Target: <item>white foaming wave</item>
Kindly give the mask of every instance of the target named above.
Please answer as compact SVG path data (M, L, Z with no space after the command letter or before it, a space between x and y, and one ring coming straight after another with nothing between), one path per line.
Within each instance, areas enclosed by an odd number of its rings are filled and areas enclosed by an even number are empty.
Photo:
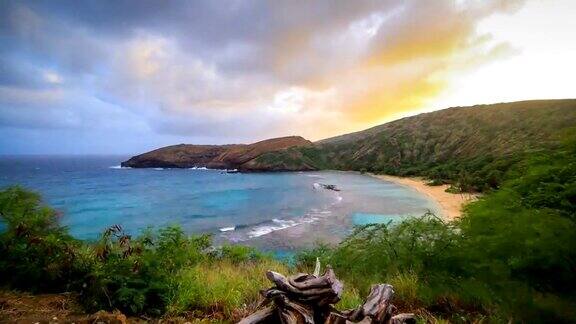
M115 166L110 166L109 169L133 169L130 167L122 167L121 165L117 165Z
M235 169L219 169L203 167L190 167L192 168L188 168L188 170L194 170L209 171L213 171L230 172L236 172L239 170Z
M255 227L250 230L247 234L249 238L254 238L269 234L273 232L297 226L304 224L310 224L314 223L318 221L322 218L326 217L332 214L332 211L328 210L321 210L315 209L303 217L292 220L276 219L271 220L273 224L261 225Z
M314 222L319 220L321 218L315 217L309 217L311 218L306 218L302 219L302 223L314 223Z
M153 170L160 171L166 170L163 168L153 168Z
M314 184L313 182L313 188L317 190L322 189L322 187L320 183L315 182Z
M312 208L304 216L291 219L283 219L275 218L269 221L251 226L241 225L220 228L219 230L225 238L233 242L242 242L247 240L256 238L275 232L306 224L312 224L330 216L334 213L329 209L336 203L334 203L323 208Z
M292 220L273 219L272 221L275 225L264 225L258 226L252 229L248 234L248 238L254 238L274 232L280 230L296 226L302 224Z

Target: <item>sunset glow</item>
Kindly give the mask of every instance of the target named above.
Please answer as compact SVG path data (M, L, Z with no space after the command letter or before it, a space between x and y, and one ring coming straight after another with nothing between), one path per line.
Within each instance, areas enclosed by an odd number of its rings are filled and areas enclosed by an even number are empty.
M575 98L576 70L576 2L569 0L493 0L427 1L409 0L357 1L275 1L267 3L237 0L233 1L144 1L137 7L123 1L76 2L2 1L0 5L0 153L131 153L175 143L214 143L249 142L277 136L298 135L315 140L363 129L404 116L454 106L543 98Z

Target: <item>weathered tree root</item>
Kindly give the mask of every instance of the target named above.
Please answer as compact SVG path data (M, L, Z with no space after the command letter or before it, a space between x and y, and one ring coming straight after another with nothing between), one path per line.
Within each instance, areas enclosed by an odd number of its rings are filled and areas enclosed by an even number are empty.
M281 274L271 271L266 272L267 278L276 286L260 292L264 298L256 312L241 320L238 324L254 324L273 323L296 324L312 324L316 323L335 324L357 323L372 324L389 324L416 323L414 314L402 314L392 315L397 309L390 303L394 294L393 286L386 284L372 285L371 291L364 304L355 309L340 312L332 306L340 300L344 285L337 279L333 270L328 266L324 274L319 277L319 262L317 261L315 274L298 274L287 278Z

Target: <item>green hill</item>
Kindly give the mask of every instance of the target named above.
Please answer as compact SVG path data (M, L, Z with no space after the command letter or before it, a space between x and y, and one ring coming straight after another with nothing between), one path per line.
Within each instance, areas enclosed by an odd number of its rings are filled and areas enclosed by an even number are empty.
M322 169L354 170L408 176L424 176L436 182L449 182L464 190L483 190L498 187L502 175L512 164L531 152L557 147L560 133L565 129L576 125L576 99L527 101L451 108L401 119L362 131L318 141L313 146L295 148L282 152L272 152L259 157L256 161L263 167L278 164L295 166L299 164Z

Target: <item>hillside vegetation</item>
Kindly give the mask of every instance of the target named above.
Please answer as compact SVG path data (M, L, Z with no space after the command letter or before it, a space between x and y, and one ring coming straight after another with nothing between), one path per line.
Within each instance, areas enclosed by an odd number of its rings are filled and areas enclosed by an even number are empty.
M311 145L311 142L299 136L288 136L290 137L273 138L250 144L210 145L202 145L182 144L164 147L145 153L135 156L126 161L122 162L122 167L145 168L197 168L204 167L218 169L238 169L244 171L257 171L261 169L258 164L254 163L254 159L266 153L273 152L281 152L289 148ZM266 171L288 171L292 170L288 165L278 165L273 169L269 169Z
M147 168L154 167L177 168L204 167L220 169L237 169L244 172L265 171L304 171L328 169L361 171L403 176L421 176L429 179L432 184L452 183L454 191L486 191L499 188L504 174L513 165L527 156L542 150L558 148L558 135L565 129L576 125L576 99L559 100L539 100L450 108L401 119L355 133L338 136L313 143L298 136L271 139L251 144L213 145L199 145L183 144L165 147L133 157L121 165L126 167Z
M424 176L437 183L448 182L465 191L481 191L499 187L505 170L525 156L546 149L557 147L559 142L558 134L565 129L576 125L576 99L562 100L523 101L519 102L451 108L397 120L364 131L340 136L316 142L313 147L300 147L281 152L270 152L259 157L255 160L262 165L304 165L318 169L354 170L405 176Z

